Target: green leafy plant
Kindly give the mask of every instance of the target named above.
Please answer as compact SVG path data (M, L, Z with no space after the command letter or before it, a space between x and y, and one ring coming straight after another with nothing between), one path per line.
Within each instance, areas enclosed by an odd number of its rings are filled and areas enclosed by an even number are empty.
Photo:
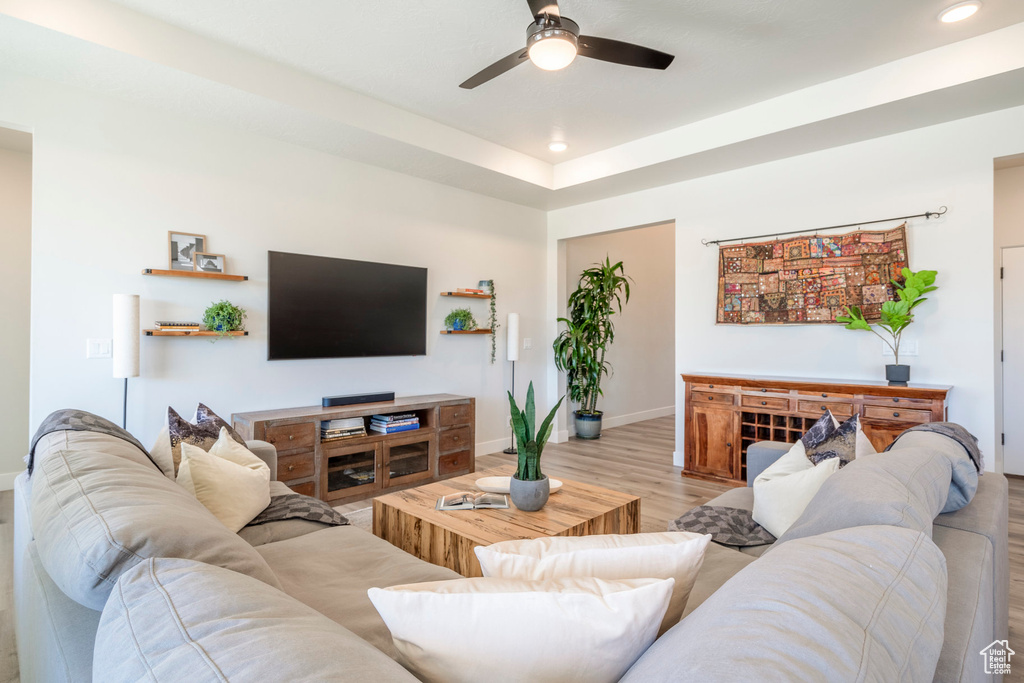
M225 300L211 304L205 311L203 317L203 323L207 329L218 332L220 337L228 336L229 332L243 330L243 322L247 315L245 310L232 304Z
M622 260L613 265L607 257L604 263L596 263L581 274L577 288L568 298L568 317L557 319L566 326L553 343L556 368L566 373L569 399L579 405L579 413L596 414L598 397L602 395L601 384L603 376L610 374L611 366L606 360L607 350L614 340L615 331L612 317L630 299L630 279L625 274Z
M477 323L471 311L467 308L458 308L451 311L445 318L444 323L448 330L464 330L469 331L477 328Z
M523 481L537 481L543 478L540 466L540 459L544 448L553 430L552 420L565 397L561 397L540 425L536 427L534 389L530 381L524 410L520 411L511 392L508 392L513 429L517 440L518 462L516 477Z
M491 330L491 348L490 363L494 365L496 357L496 333L499 326L496 313L496 296L493 280L486 280L490 294L489 311L489 326Z
M895 363L899 365L899 351L902 333L914 320L914 309L928 299L922 296L938 288L934 284L938 271L926 270L915 272L907 268L902 268L902 281L895 279L891 280L899 300L885 302L882 306L878 325L887 335L882 335L871 326L864 317L860 308L852 305L847 307L847 316L839 315L834 319L838 322L846 324L846 329L870 331L883 340L892 351L895 357Z

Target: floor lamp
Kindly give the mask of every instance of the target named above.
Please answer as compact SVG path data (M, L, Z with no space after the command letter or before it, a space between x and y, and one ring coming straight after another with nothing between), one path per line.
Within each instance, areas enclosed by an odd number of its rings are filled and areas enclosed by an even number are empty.
M113 298L113 347L112 351L113 367L113 378L124 378L122 426L126 430L128 378L139 376L139 347L140 325L139 304L140 300L138 295L115 294Z
M509 313L507 319L507 349L506 354L507 360L511 362L512 368L512 373L511 392L514 398L515 388L515 363L519 358L519 315L516 313ZM510 447L504 450L503 453L508 454L517 454L514 439L514 429L513 431Z

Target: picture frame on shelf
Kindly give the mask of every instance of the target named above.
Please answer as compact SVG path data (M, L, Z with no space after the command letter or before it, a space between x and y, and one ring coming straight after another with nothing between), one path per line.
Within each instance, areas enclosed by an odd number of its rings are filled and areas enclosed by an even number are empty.
M198 251L194 253L194 270L198 272L222 274L226 272L226 257L222 254L215 254Z
M196 270L194 264L196 253L205 253L207 241L206 235L193 234L175 231L168 231L169 259L169 270L192 271Z

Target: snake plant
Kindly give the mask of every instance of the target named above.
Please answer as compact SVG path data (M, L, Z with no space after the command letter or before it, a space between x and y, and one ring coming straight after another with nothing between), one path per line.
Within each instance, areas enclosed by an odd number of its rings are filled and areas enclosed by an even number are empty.
M564 395L537 428L536 428L534 389L531 381L528 388L526 404L521 412L512 394L508 392L513 427L518 445L518 466L515 477L524 481L537 481L544 478L540 468L540 457L553 429L552 419L564 399Z

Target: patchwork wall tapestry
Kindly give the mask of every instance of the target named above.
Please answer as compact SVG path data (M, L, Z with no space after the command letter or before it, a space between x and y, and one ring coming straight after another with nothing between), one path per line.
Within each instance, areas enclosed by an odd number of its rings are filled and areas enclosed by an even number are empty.
M908 262L905 224L886 231L858 231L843 235L800 237L750 244L720 246L717 322L721 324L802 324L833 323L837 315L845 314L847 305L859 305L868 321L878 321L883 302L896 298L891 280L898 277Z

